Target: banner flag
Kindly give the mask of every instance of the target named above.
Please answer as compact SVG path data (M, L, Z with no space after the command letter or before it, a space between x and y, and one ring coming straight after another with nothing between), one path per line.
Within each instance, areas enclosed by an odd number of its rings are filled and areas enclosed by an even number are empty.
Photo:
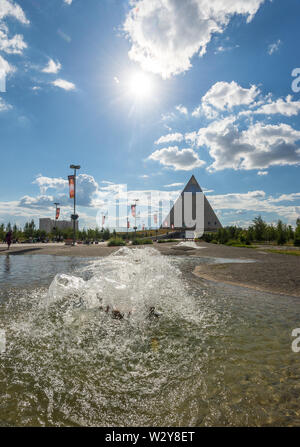
M56 213L56 220L58 220L60 215L60 208L57 208Z
M134 204L135 205L131 205L131 213L133 217L136 217L136 205Z
M130 227L130 223L128 219L127 221L127 227L129 230Z
M154 214L154 223L157 224L157 214Z
M104 214L102 217L102 228L105 224L105 220L106 216Z
M75 192L75 177L74 175L70 175L69 177L68 175L69 185L69 190L70 198L74 198Z
M171 224L171 228L174 229L174 224Z

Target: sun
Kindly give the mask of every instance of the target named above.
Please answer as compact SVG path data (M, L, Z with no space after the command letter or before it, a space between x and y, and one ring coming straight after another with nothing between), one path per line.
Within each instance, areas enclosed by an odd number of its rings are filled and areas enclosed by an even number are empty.
M150 77L145 74L146 73L141 72L137 72L137 73L132 74L129 80L129 93L131 96L137 100L144 100L148 98L152 95L153 91L153 84Z

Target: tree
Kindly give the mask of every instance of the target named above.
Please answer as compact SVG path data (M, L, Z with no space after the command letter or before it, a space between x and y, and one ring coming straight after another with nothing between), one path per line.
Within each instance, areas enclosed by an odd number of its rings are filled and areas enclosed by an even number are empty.
M26 222L24 228L24 234L25 238L30 239L28 238L33 238L34 236L35 224L33 220L30 221L32 222Z
M254 236L255 240L260 241L265 240L265 234L267 225L266 224L263 220L261 216L257 216L253 221L254 225Z
M294 236L294 245L296 246L300 246L300 218L298 218L296 224L297 225L296 228Z
M278 245L282 245L286 243L287 240L286 233L284 226L281 220L279 220L277 224L277 241Z
M3 223L0 225L0 240L4 241L5 237L5 227Z

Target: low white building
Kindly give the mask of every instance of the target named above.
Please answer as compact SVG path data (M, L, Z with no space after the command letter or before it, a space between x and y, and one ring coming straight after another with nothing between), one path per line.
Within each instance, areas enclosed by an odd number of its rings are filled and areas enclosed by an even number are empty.
M42 231L46 231L47 233L51 233L55 227L55 221L54 219L46 218L40 218L39 221L39 229ZM65 230L71 228L73 229L73 222L72 220L68 221L62 220L57 220L56 222L56 226L57 230ZM76 230L78 230L78 222L77 220L75 224L76 226Z

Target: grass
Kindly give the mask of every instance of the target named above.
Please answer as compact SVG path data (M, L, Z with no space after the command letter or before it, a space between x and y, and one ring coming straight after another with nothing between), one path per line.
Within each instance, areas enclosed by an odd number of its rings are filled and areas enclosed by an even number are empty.
M287 255L300 256L300 250L279 250L273 249L269 249L265 251L267 251L272 253L283 254Z

